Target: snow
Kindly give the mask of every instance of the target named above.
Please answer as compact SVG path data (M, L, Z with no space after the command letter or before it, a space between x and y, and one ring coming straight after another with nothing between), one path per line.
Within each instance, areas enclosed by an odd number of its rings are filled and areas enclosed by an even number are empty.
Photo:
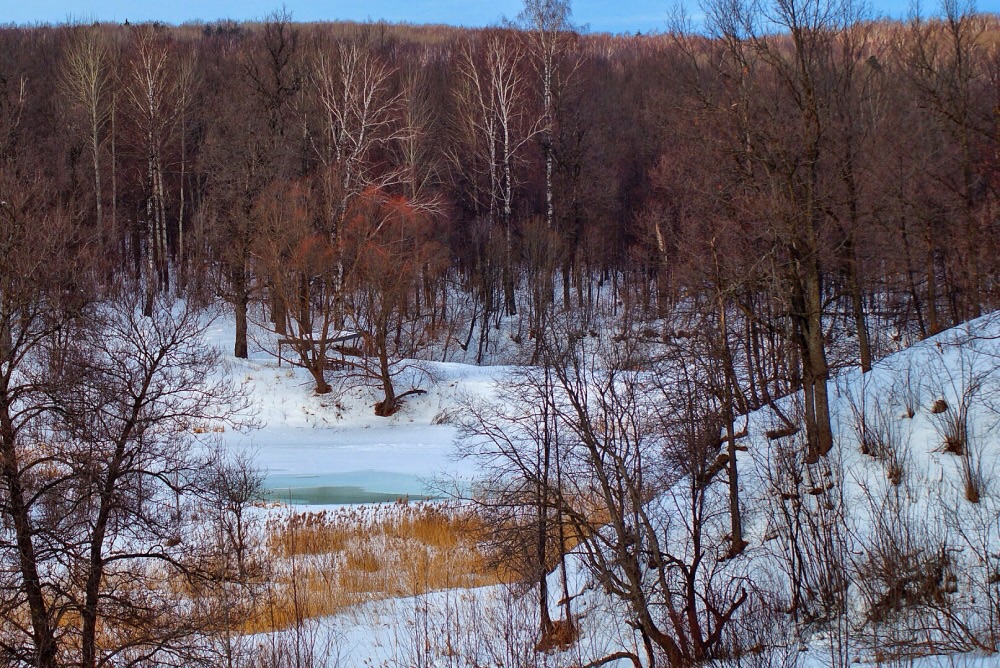
M822 498L844 539L844 565L852 580L845 623L853 629L872 626L867 622L873 594L880 591L864 575L870 572L870 558L880 544L903 554L944 550L957 585L942 606L970 629L990 627L992 623L982 617L997 600L991 578L997 572L1000 543L1000 486L996 474L1000 469L1000 439L996 430L1000 405L1000 315L992 314L924 341L878 362L868 375L855 368L844 371L830 381L832 426L835 436L834 450L817 466L806 470L801 503L817 511ZM771 440L764 434L781 423L767 407L749 416L748 452L740 453L741 495L751 521L744 523L756 568L775 568L779 510L783 503L774 493L777 455L783 448L801 448L802 435ZM933 640L945 646L942 634L948 622L919 629L908 626L914 622L899 616L879 626L879 632L899 643ZM957 654L919 658L905 665L925 667L997 665L997 658ZM806 666L831 665L829 631L822 631L807 639L800 660ZM875 638L858 636L851 630L846 655L853 661L871 663L882 649ZM893 447L894 457L863 453L857 426L861 419ZM945 452L945 439L955 417L965 414L967 457ZM979 502L970 502L966 491L967 466L976 474ZM780 408L788 415L800 397L783 398ZM965 632L952 630L950 641L959 647ZM831 490L829 494L810 496L809 488ZM893 474L889 462L897 462L903 474ZM966 635L964 646L976 644ZM890 570L904 565L889 563Z
M993 480L1000 464L1000 440L996 435L1000 389L1000 316L993 315L942 334L880 361L869 375L847 369L831 381L832 417L837 443L817 484L835 483L853 555L870 546L885 523L885 504L892 499L931 536L956 547L956 564L966 587L973 571L994 566L976 563L974 553L996 554L1000 548L1000 491ZM230 318L220 317L208 328L209 339L225 354L225 374L246 385L262 428L249 434L225 433L219 437L228 448L249 450L267 474L266 484L277 498L314 505L440 495L448 485L465 485L478 474L473 460L455 459L453 419L465 395L490 397L511 367L479 367L456 363L421 362L412 380L427 393L408 397L402 410L388 419L373 415L378 392L330 377L334 391L321 397L312 393L312 379L304 369L278 365L261 333L248 361L232 357L233 326ZM333 619L315 621L314 637L322 637L333 665L404 665L428 635L457 632L444 627L458 619L479 619L484 630L504 620L482 618L489 614L521 619L533 629L531 596L517 598L501 586L476 590L460 590L369 604ZM776 554L771 545L776 498L771 485L775 453L783 441L766 439L765 432L779 425L774 413L765 408L749 417L748 450L739 456L751 571L774 572ZM580 563L574 562L574 577L583 614L583 641L574 657L543 659L546 666L582 662L616 649L635 649L633 634L612 619L609 601L587 588ZM945 416L930 409L939 398L954 408L967 404L972 460L984 483L979 504L966 502L961 458L942 451ZM889 477L885 460L862 454L854 426L862 415L896 443L904 476L897 486ZM819 632L788 657L795 664L808 667L830 665L830 637ZM909 665L919 668L954 666L973 668L997 664L995 658L964 655L916 658ZM490 659L490 639L470 631L460 637L481 658ZM872 662L872 652L859 647L848 650L848 661ZM530 653L532 637L517 639L518 650ZM853 591L852 614L862 615L860 596ZM780 401L783 412L793 411L794 396Z
M224 373L245 386L253 402L253 410L261 428L248 434L226 432L219 437L227 447L252 452L257 466L266 472L265 486L273 491L274 497L313 504L393 500L398 497L439 496L446 481L467 481L477 474L473 462L453 459L455 427L449 422L462 394L488 395L505 367L477 367L464 364L421 362L422 369L432 380L426 394L407 397L403 409L391 418L375 417L373 407L379 396L373 391L328 374L335 391L321 397L312 392L312 378L306 370L286 364L279 367L275 357L253 342L248 361L232 356L234 328L230 317L217 317L206 331L207 339L224 354ZM257 331L254 342L266 335Z

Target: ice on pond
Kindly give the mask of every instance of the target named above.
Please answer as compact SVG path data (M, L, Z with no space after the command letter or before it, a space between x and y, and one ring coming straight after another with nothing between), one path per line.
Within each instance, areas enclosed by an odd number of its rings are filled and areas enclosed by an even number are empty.
M411 500L426 500L440 497L440 493L424 479L415 475L374 470L337 473L311 474L273 474L266 477L264 483L264 498L296 505L319 505L393 502L403 498Z

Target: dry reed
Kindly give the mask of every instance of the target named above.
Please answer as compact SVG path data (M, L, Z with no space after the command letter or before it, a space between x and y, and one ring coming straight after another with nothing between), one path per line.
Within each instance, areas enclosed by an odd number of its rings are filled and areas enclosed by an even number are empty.
M479 541L481 521L471 508L457 504L400 502L395 504L345 507L318 512L290 512L271 518L266 525L268 559L275 564L266 592L243 628L245 632L256 633L288 628L305 619L334 614L362 602L422 594L432 591L490 585L500 582L498 571L490 566Z

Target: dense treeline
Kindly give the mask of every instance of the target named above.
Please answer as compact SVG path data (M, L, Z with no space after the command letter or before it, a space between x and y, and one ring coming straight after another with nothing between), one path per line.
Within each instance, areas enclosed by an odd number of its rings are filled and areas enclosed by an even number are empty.
M942 18L897 22L869 20L848 3L789 0L764 6L711 0L702 32L678 22L669 34L627 37L575 33L564 2L529 2L515 24L482 30L364 24L296 24L283 12L253 24L48 26L0 29L0 474L3 481L4 563L11 563L9 609L24 617L0 645L0 656L32 665L54 665L66 646L80 651L83 665L96 665L101 624L126 626L137 608L151 616L120 640L128 657L174 650L163 634L144 635L183 602L153 604L112 593L136 561L158 561L179 572L193 572L172 549L183 513L162 504L201 463L168 436L214 414L213 401L186 394L188 381L211 368L198 320L186 307L221 300L236 313L235 356L246 357L251 323L287 339L320 393L330 392L327 340L343 329L364 333L364 355L343 355L337 366L381 388L376 413L390 416L414 388L397 388L404 360L429 355L490 362L507 337L545 373L524 383L543 406L587 417L586 387L679 354L705 361L670 429L697 445L695 499L724 468L729 473L729 556L742 552L735 417L803 389L802 414L784 417L788 434L803 426L805 463L816 464L833 446L827 382L836 367L870 365L890 351L997 308L1000 186L1000 24L996 16L966 12L947 2ZM698 565L689 574L690 626L664 631L646 608L634 611L651 657L654 643L675 665L712 656L723 626L747 598L738 592L706 613L694 601ZM538 565L551 563L550 535L569 507L545 431L544 470L534 470ZM594 462L629 443L582 418L573 424ZM605 334L623 346L614 359L589 360L574 345ZM601 415L639 414L648 406L612 395ZM606 513L635 512L644 493L618 499L609 486ZM618 564L635 557L623 519L617 555L591 554ZM642 598L641 576L617 584L631 603ZM67 458L45 445L63 441L89 445ZM139 553L107 556L133 540ZM554 631L544 602L543 635ZM239 402L218 387L209 394Z
M360 371L385 385L385 414L397 407L391 362L442 338L486 360L503 318L517 315L515 338L537 340L553 302L588 313L603 302L595 287L610 283L612 310L654 322L678 304L718 303L743 330L748 406L801 386L809 393L807 424L817 454L830 448L825 386L830 367L856 360L866 369L897 342L935 333L991 307L997 170L997 56L995 18L948 8L945 19L899 23L866 21L849 5L774 7L774 13L718 3L709 7L706 36L689 32L633 38L573 34L567 13L524 12L517 26L479 31L370 25L296 25L280 13L259 24L88 26L4 30L2 164L13 207L27 190L38 191L23 215L59 208L101 263L94 280L105 285L127 277L144 285L148 313L158 292L224 297L237 313L236 356L246 356L248 317L278 332L322 338L344 326L366 332L379 359ZM324 393L325 349L309 344L298 351ZM857 346L830 348L847 333Z
M339 327L352 281L367 271L365 244L393 253L406 270L404 312L421 315L455 286L473 297L480 322L519 312L536 321L555 297L567 307L593 305L592 281L611 281L617 299L655 319L676 301L722 289L753 321L782 319L804 362L792 381L826 376L823 329L838 322L857 336L856 358L867 367L889 344L870 332L872 318L901 337L927 336L991 305L997 168L997 29L994 16L950 12L946 19L903 23L863 20L848 7L775 11L770 17L718 4L709 13L706 35L687 33L632 38L574 34L567 19L523 16L516 27L482 30L341 24L297 25L280 13L259 24L72 26L2 30L3 171L8 190L45 192L38 206L59 207L99 246L101 283L131 276L146 286L147 306L159 291L226 296L241 323L235 354L245 355L245 314L264 302L276 331L315 322L325 312ZM388 245L383 222L390 218L403 243ZM481 327L480 361L492 333ZM712 252L721 259L716 270L706 271Z

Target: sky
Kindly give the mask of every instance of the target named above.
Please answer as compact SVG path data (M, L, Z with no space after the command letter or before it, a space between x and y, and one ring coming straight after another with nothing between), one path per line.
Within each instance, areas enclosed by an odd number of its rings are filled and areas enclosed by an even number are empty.
M0 24L11 23L21 24L105 21L129 22L158 21L175 24L191 21L211 21L219 19L251 20L263 17L281 6L281 0L0 0ZM294 0L284 0L296 21L339 20L385 20L390 22L435 23L470 26L496 25L504 17L514 18L523 4L520 0ZM576 0L572 3L574 23L585 27L591 32L626 33L660 31L666 29L668 12L675 0ZM868 0L875 14L901 18L906 15L911 0ZM982 11L1000 11L1000 0L978 0L978 9ZM692 15L697 16L697 0L688 0ZM922 0L928 8L937 5L936 0Z

